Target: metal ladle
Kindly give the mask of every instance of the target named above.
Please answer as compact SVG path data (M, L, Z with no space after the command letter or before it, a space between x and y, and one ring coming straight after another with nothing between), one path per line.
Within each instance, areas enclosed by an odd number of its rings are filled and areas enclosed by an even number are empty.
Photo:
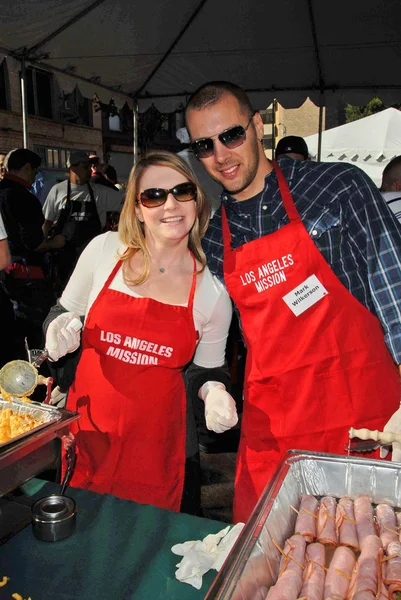
M50 378L46 378L38 374L38 369L43 362L49 357L49 352L45 349L38 355L32 363L22 360L15 360L5 364L0 371L0 390L9 395L17 397L30 396L33 392L38 384L45 384L49 386L49 380L54 381ZM82 327L82 322L78 319L73 319L67 326L78 332Z

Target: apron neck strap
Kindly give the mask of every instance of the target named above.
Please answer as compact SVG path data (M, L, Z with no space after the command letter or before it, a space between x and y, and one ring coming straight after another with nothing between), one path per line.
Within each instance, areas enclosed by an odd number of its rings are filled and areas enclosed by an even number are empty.
M294 202L287 182L279 166L276 161L271 161L276 173L280 193L285 209L290 221L301 221L301 219Z
M191 288L188 303L188 308L191 313L192 313L193 309L194 298L196 289L197 273L197 267L195 258L192 252L189 250L190 253L192 257L193 263L193 275Z
M188 302L188 309L192 312L193 308L194 298L196 289L197 275L197 270L196 261L193 254L189 249L193 262L193 275L191 287ZM122 260L120 259L116 264L113 269L108 278L102 290L108 289L115 276L122 265ZM124 254L129 250L127 249Z

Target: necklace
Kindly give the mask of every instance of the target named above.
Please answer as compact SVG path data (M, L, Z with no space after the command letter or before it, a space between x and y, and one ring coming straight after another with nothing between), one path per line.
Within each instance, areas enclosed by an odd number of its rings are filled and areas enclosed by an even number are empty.
M159 267L158 269L160 273L165 273L167 269L168 270L175 267L179 266L183 264L187 261L190 256L190 253L188 252L186 257L180 262L174 265L170 265L170 266L166 268L164 267Z

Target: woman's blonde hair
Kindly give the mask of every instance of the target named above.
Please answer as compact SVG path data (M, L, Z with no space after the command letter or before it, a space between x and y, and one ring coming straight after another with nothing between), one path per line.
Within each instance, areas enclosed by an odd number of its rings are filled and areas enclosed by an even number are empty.
M188 247L202 266L199 272L203 271L206 265L206 258L201 245L201 240L207 229L210 218L210 207L196 177L186 162L176 154L161 150L151 152L139 159L132 169L129 177L124 205L121 213L118 230L120 239L128 249L120 258L123 262L123 268L124 276L128 260L140 250L144 257L144 267L142 272L138 277L125 280L132 285L140 285L148 279L150 272L150 255L146 244L144 224L137 217L135 208L140 190L141 177L150 166L161 166L173 169L182 175L189 181L195 184L197 188L196 201L196 216L194 224L189 234Z

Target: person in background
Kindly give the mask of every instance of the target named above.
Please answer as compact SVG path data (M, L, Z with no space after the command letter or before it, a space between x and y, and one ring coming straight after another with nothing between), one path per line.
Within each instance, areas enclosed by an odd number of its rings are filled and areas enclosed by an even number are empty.
M296 136L287 136L281 139L280 139L277 145L275 153L276 161L280 156L284 155L296 160L308 160L309 154L308 147L305 141L302 137Z
M234 521L246 521L284 453L291 448L343 454L350 427L381 429L392 414L399 419L396 431L401 431L400 387L401 338L401 228L373 183L361 170L351 165L315 162L280 156L276 167L266 158L262 145L263 123L242 88L228 82L212 82L198 89L187 102L186 119L194 153L212 177L223 186L222 205L211 221L203 243L210 270L224 282L238 310L248 352L247 357L243 416L235 485Z
M50 191L43 206L43 213L45 217L44 232L47 237L55 234L64 236L65 244L62 250L52 258L58 290L63 289L74 268L79 255L89 242L105 228L108 213L120 212L122 199L120 192L90 182L91 172L91 164L88 156L83 150L71 153L67 163L70 178L53 186Z
M4 162L5 158L5 154L1 154L0 152L0 180L3 179L5 171Z
M102 185L115 190L118 191L118 189L104 174L102 164L99 157L95 154L90 154L89 156L91 168L91 182L100 185Z
M122 191L122 186L118 182L117 173L115 168L111 165L107 165L104 169L103 174L104 176L117 190Z
M186 128L185 127L178 130L176 134L177 138L181 143L182 149L178 153L188 164L197 177L211 207L211 212L212 218L214 213L220 205L220 196L223 188L213 179L209 175L200 162L197 160L189 146L190 139Z
M209 273L200 241L209 222L209 209L199 184L185 162L172 153L159 151L140 159L132 169L118 232L109 232L95 238L83 252L67 286L45 323L46 340L59 388L55 393L58 402L61 392L70 386L67 401L68 409L80 411L81 418L72 429L77 441L78 458L71 485L177 511L198 512L200 496L198 448L192 411L187 405L183 374L184 367L193 360L202 372L199 382L199 391L209 428L220 433L237 424L236 404L225 388L228 378L224 365L226 340L232 312L230 299L222 284ZM80 353L80 333L66 333L66 327L78 314L85 322Z
M7 268L2 281L3 289L13 303L16 318L18 357L25 358L24 338L27 337L30 348L43 348L42 330L41 325L54 301L52 287L47 273L46 252L63 247L64 239L56 235L52 241L45 241L42 229L44 219L39 201L30 190L41 161L40 157L30 150L21 148L13 151L6 156L6 174L0 182L0 213L3 219L11 255L11 263Z
M388 163L383 171L381 188L382 195L387 204L395 215L399 222L401 222L401 156L397 156Z
M0 368L5 364L15 358L14 340L15 336L15 320L13 308L9 298L0 284L0 330L1 334L0 355ZM11 256L7 240L7 236L2 217L0 212L0 281L2 281L5 274L4 270L11 264Z

